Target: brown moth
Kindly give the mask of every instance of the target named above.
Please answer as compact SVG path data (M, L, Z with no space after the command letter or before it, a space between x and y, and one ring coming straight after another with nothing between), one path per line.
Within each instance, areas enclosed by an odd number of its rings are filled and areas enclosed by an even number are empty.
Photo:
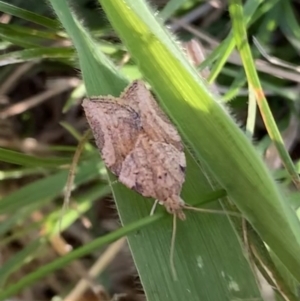
M133 81L125 90L118 99L110 96L86 98L83 102L85 114L100 152L105 164L117 177L119 181L129 188L136 191L146 197L151 197L163 204L168 212L184 220L186 215L182 212L186 204L180 197L181 190L185 179L186 160L181 139L175 127L159 107L155 100L142 81Z
M139 135L142 129L140 117L139 117L138 113L129 106L124 104L121 99L110 97L95 97L87 99L84 99L83 104L84 111L94 137L97 146L101 153L105 165L117 176L119 175L122 169L122 165L126 157L133 149Z
M225 212L210 209L196 208L186 205L180 197L181 190L185 179L186 160L181 139L177 130L160 108L152 95L143 82L138 80L130 84L120 96L116 98L111 96L86 98L82 104L89 124L105 165L116 175L119 181L129 188L139 193L145 197L151 197L165 206L166 210L173 215L173 232L171 242L170 262L174 279L177 279L174 263L174 250L176 227L176 217L185 220L183 209L187 209L204 212L225 214Z
M126 88L124 92L121 95L121 97L126 103L137 111L141 118L144 131L146 132L150 139L154 141L158 141L168 143L166 144L171 144L176 147L179 151L183 152L183 145L179 134L175 126L171 123L169 119L165 114L160 108L151 93L146 87L144 83L141 81L136 80Z

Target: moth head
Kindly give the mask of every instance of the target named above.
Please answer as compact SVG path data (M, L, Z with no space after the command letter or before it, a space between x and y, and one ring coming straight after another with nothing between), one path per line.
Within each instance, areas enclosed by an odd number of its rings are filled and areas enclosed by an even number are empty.
M185 213L184 215L183 209L185 205L184 201L177 195L173 195L167 199L164 203L164 205L167 211L171 214L176 216L181 220L185 220L186 218Z

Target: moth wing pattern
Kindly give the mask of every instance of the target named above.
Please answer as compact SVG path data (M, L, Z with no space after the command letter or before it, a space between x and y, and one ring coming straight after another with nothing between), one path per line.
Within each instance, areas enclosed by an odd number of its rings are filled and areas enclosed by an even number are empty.
M185 179L185 170L186 162L184 153L175 148L173 145L160 142L156 142L152 140L145 134L141 134L138 139L135 146L125 159L123 163L119 177L119 181L131 189L135 190L145 197L151 197L159 200L163 202L174 196L179 196L181 191L182 185Z
M127 87L120 97L121 98L132 107L136 109L141 118L142 125L144 130L153 141L159 141L171 144L181 151L183 147L180 136L175 126L171 122L165 113L161 109L154 98L150 91L148 90L143 81L139 80L134 80L132 84Z
M121 183L145 197L151 197L160 201L166 208L169 213L174 214L183 220L185 216L183 212L184 202L180 197L181 189L185 179L186 160L180 136L176 128L161 109L150 92L142 81L138 80L128 86L118 99L112 96L87 98L82 103L84 111L104 163L118 178Z
M121 169L122 163L128 154L132 151L141 129L141 123L139 115L133 108L125 104L122 99L111 97L93 97L84 99L82 105L84 109L86 117L92 131L97 146L101 152L102 158L107 167L116 175L118 176Z

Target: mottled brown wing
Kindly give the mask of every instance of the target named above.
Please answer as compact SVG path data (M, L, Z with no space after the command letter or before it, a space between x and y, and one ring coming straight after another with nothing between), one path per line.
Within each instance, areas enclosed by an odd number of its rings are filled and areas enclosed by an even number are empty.
M161 109L152 95L143 82L144 81L136 80L129 85L125 90L120 97L133 108L137 111L141 118L142 124L144 130L153 141L158 141L167 143L171 144L181 151L183 150L183 145L181 141L181 138L175 126L171 123L169 119Z
M94 136L96 144L100 151L103 159L106 165L112 172L118 176L120 172L122 163L125 158L132 150L136 142L138 135L141 130L141 123L140 118L137 112L129 106L123 104L121 99L110 97L97 97L84 99L82 106L83 106L85 113L87 119Z
M185 179L185 171L186 163L184 153L175 148L173 145L160 142L153 141L145 134L141 134L138 139L134 148L124 160L119 177L119 181L131 189L135 190L139 193L146 197L152 197L161 201L165 201L174 195L179 196L181 191L182 185Z

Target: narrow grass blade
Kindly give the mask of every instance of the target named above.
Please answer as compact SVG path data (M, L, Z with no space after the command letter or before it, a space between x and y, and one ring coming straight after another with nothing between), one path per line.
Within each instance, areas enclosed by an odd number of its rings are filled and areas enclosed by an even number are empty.
M127 226L95 240L88 244L73 251L62 257L61 257L54 261L41 267L36 271L29 274L24 277L18 282L10 286L3 291L0 291L0 300L5 300L9 297L17 294L21 290L36 282L38 280L55 271L64 267L72 261L77 259L85 255L89 254L95 250L99 250L99 248L120 238L131 233L149 225L160 219L162 219L164 215L162 214L156 214L156 215L149 217Z
M28 61L35 61L39 59L61 59L66 62L72 61L74 57L74 51L72 48L64 47L52 47L50 48L34 48L17 51L11 52L8 54L4 54L0 55L0 66L4 66Z
M67 179L68 170L57 173L44 179L38 180L21 188L18 190L1 199L0 206L0 214L8 213L23 207L24 206L40 202L44 202L57 196L62 193ZM79 166L75 181L76 185L86 182L100 174L99 168L102 166L95 159L87 161L89 162L84 162Z
M234 34L238 50L239 50L243 63L248 81L249 88L254 95L256 100L269 135L274 143L284 165L288 171L295 185L300 189L300 178L292 161L290 156L285 148L284 143L266 99L260 83L251 52L250 47L247 41L247 34L243 19L242 5L240 0L231 0L230 9L231 16L233 23Z
M23 166L49 167L58 167L61 165L66 164L70 164L72 159L68 158L59 158L61 157L53 158L49 157L45 158L40 158L35 156L27 155L14 151L13 151L6 149L0 148L0 161L11 163Z
M55 30L59 29L59 23L55 20L48 18L32 12L18 7L13 5L6 2L0 1L0 11L13 16L18 17L25 20L47 27L51 29L55 29Z

